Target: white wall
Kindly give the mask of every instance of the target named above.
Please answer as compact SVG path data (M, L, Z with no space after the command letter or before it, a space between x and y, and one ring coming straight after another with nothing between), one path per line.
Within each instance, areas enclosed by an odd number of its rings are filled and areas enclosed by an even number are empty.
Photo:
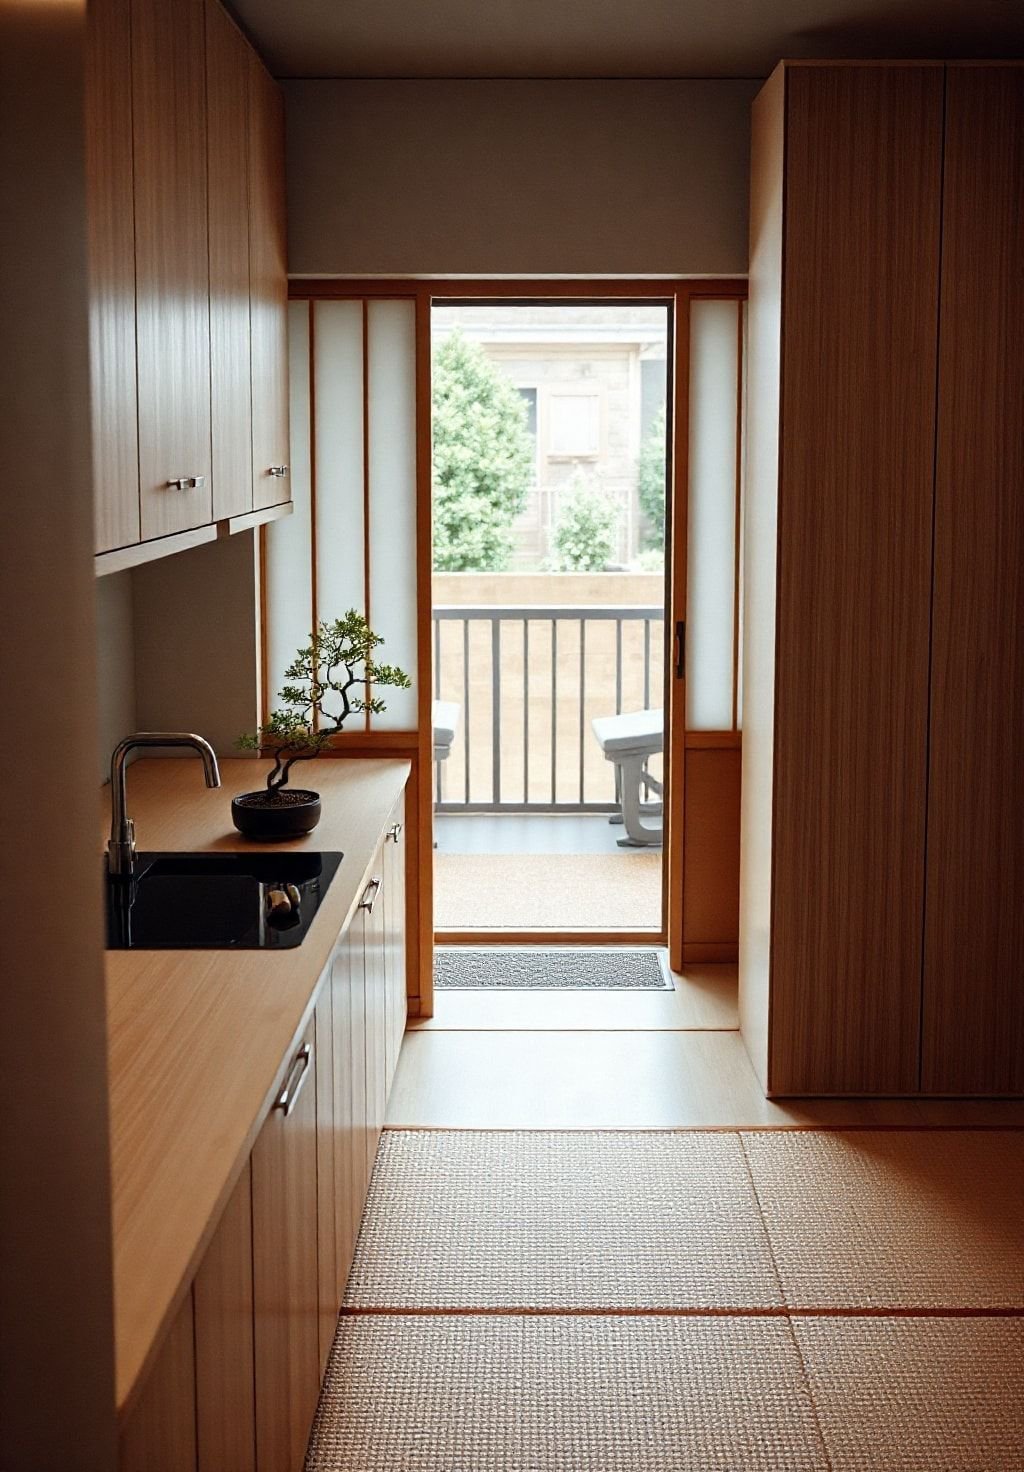
M487 81L287 81L289 268L293 275L547 275L722 275L746 273L750 103L761 83L745 81Z

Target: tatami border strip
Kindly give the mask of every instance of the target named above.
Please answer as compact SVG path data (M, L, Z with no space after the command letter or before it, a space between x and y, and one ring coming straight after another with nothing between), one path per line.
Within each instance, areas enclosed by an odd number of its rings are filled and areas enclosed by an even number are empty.
M417 1124L384 1124L383 1131L391 1133L440 1133L591 1135L652 1134L735 1134L818 1133L823 1134L881 1132L919 1133L924 1132L989 1133L993 1132L1024 1133L1024 1124L995 1122L967 1124L946 1123L883 1123L813 1124L797 1123L726 1125L704 1124L672 1126L582 1126L578 1127L538 1126L513 1126Z
M1024 1305L1011 1307L931 1306L760 1306L617 1306L607 1307L498 1305L398 1306L342 1306L340 1318L381 1317L433 1317L452 1318L475 1317L664 1318L761 1318L926 1319L1001 1319L1024 1318Z

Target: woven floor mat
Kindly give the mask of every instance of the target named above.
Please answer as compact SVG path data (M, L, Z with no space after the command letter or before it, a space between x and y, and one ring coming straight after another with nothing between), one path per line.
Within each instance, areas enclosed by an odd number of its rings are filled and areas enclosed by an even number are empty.
M792 1307L873 1309L898 1308L1024 1308L1024 1133L1012 1131L869 1131L842 1133L753 1133L742 1136L787 1304Z
M663 990L672 990L673 984L659 951L651 949L602 949L478 948L459 947L434 951L434 985L438 990L479 989Z
M387 1131L382 1138L346 1298L348 1309L483 1308L716 1308L781 1306L780 1292L739 1137L731 1133Z
M1024 1467L1024 1319L796 1318L792 1322L834 1472L1021 1472Z
M825 1472L828 1466L798 1355L787 1320L467 1317L342 1318L310 1442L306 1472L503 1472L787 1472Z

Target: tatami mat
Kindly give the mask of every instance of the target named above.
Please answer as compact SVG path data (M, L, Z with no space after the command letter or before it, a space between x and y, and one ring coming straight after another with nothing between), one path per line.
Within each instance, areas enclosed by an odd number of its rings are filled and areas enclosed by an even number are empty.
M798 1353L785 1319L443 1317L342 1318L310 1444L307 1472L614 1472L826 1472L828 1466Z
M1021 1472L1024 1467L1024 1320L1001 1318L932 1319L895 1318L795 1318L793 1324L833 1472Z
M634 1133L438 1131L386 1131L382 1139L346 1299L349 1309L480 1308L611 1309L780 1307L779 1287L739 1136L731 1133L642 1132Z
M1024 1308L1024 1134L1012 1131L868 1131L840 1133L748 1133L742 1137L787 1304L794 1307L876 1309L883 1308Z

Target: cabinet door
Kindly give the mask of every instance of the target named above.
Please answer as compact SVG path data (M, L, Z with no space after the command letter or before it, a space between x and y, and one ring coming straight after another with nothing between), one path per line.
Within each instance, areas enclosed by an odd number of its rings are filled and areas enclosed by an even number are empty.
M211 480L209 303L204 0L132 0L132 59L140 493L142 540L157 538L212 521Z
M254 54L250 58L250 281L252 405L253 506L258 509L290 500L287 344L287 278L284 189L284 132L283 105L279 89Z
M384 845L385 966L386 973L385 1015L386 1053L386 1094L390 1091L407 1022L407 1002L405 916L406 885L405 880L406 847L404 829L404 802L400 800L392 814Z
M261 1472L298 1472L302 1465L319 1391L316 1096L313 1021L289 1067L286 1082L256 1142L252 1157L254 1336L257 1469Z
M93 441L95 546L97 553L137 543L140 536L135 337L135 249L133 219L131 40L130 0L90 0L87 10L86 65L86 149L90 286L90 371Z
M249 199L248 176L249 136L248 100L250 65L250 48L218 0L206 0L207 131L209 224L211 422L212 444L212 512L214 520L246 513L252 509L252 440L249 293Z
M199 1472L254 1472L256 1461L255 1438L251 1165L247 1161L193 1282L195 1324L196 1388L196 1416Z
M315 1013L316 1060L318 1275L320 1373L324 1374L336 1330L340 1300L337 1294L337 1227L336 1130L333 999L332 987L329 980L322 987Z
M331 986L333 997L334 1041L335 1174L336 1210L336 1294L339 1305L343 1297L357 1237L366 1190L366 1153L365 988L362 916L357 916L339 941L332 962Z
M1024 1093L1024 816L1020 800L1024 723L1024 640L1019 629L1024 601L1024 442L1020 425L1024 396L1024 66L949 66L947 79L936 501L922 1073L924 1092L963 1094Z
M382 901L385 881L383 853L380 847L374 859L371 879L361 902L365 917L366 1055L366 1093L367 1127L366 1142L367 1180L372 1172L385 1115L387 1086L386 1077L386 1032L385 909Z
M193 1302L189 1292L172 1324L161 1349L121 1429L119 1441L119 1472L193 1472L196 1467L196 1412Z

